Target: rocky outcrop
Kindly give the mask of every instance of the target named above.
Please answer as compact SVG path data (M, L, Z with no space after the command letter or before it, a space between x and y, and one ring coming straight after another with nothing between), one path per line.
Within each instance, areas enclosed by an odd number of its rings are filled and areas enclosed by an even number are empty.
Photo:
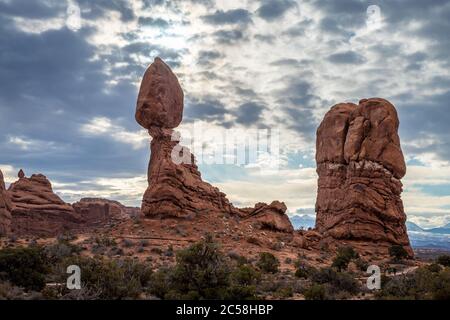
M240 209L246 213L245 219L252 219L257 227L261 229L267 229L274 230L291 233L294 229L289 218L285 213L287 209L286 205L284 203L277 201L273 201L269 206L265 203L260 203L256 204L254 208Z
M148 218L163 217L190 218L213 211L242 216L247 216L249 211L236 209L219 189L202 180L201 175L196 164L194 155L186 148L179 145L180 138L174 130L181 122L183 111L183 91L176 77L167 65L161 59L156 58L152 65L148 68L142 81L138 98L136 112L136 121L147 130L152 137L151 146L151 157L148 169L148 187L144 195L142 205L142 212ZM292 226L288 218L281 218L286 208L263 205L267 207L257 218L264 219L275 228L281 227L280 231L291 230ZM287 227L288 223L291 228Z
M319 176L318 184L316 229L326 238L360 242L377 249L384 250L394 244L402 245L412 255L405 224L406 219L401 198L402 184L400 180L406 173L406 167L400 144L398 133L399 121L394 105L383 99L375 98L361 100L359 104L345 103L334 106L325 116L317 131L316 152L317 172Z
M53 192L51 184L47 178L41 174L33 174L29 179L23 174L19 174L19 180L10 185L8 191L12 204L12 232L17 235L54 236L76 228L83 222L82 218L77 214L70 204L66 203Z
M140 215L140 208L127 207L116 201L98 198L84 198L72 205L75 211L81 216L84 221L84 224L89 227L103 226L109 223L125 221L129 219Z
M6 192L3 174L1 170L0 171L0 237L3 236L7 235L10 231L11 221L11 204L8 193Z
M142 213L148 217L176 217L180 218L191 217L202 212L207 212L211 210L222 211L232 213L234 209L224 195L218 189L203 181L196 165L194 157L187 148L180 147L178 136L172 129L178 126L182 120L183 106L183 92L177 79L168 66L160 59L156 58L153 64L149 67L144 76L139 93L136 111L136 121L147 130L152 137L151 148L151 157L148 169L148 181L149 185L144 195L142 206Z

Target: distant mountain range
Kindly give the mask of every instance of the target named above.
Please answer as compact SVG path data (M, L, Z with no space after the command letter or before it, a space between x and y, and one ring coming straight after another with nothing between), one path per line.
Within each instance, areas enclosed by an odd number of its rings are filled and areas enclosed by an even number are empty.
M304 214L302 215L296 215L289 217L293 226L296 230L300 229L304 228L302 229L314 228L315 224L315 216L307 215L308 214Z
M435 234L449 234L450 236L450 223L445 225L445 226L434 228L426 229L422 228L416 224L408 221L406 224L408 232L410 231L417 232L427 232Z
M436 248L450 250L450 223L441 227L425 229L412 222L407 221L406 224L410 240L413 247L420 248ZM302 229L315 228L315 214L308 212L308 215L302 211L297 214L290 217L291 222L296 230Z

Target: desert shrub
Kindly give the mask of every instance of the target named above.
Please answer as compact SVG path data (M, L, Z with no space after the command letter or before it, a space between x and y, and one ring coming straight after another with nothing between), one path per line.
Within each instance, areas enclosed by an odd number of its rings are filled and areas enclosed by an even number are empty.
M60 242L69 242L77 239L77 236L70 233L62 233L64 234L59 234L57 237L57 241Z
M437 263L441 265L446 267L450 267L450 255L442 255L437 258Z
M359 287L360 287L358 282L354 277L347 273L344 273L340 272L342 273L337 273L335 278L331 281L331 292L345 292L350 294L353 295L357 294L359 291Z
M293 296L294 292L293 288L289 286L285 286L278 289L274 294L274 296L280 299L285 299Z
M432 294L432 298L436 300L450 300L450 268L447 267L440 272L439 273L436 278L435 282L433 284Z
M305 289L304 295L306 300L325 300L327 299L326 290L324 285L317 284L313 284L311 287L306 290Z
M357 258L354 262L357 268L361 271L366 272L369 266L369 263L364 260L360 258Z
M152 272L150 267L131 259L119 260L111 260L103 258L94 258L76 256L64 260L61 264L61 278L65 281L66 277L65 270L68 265L78 265L81 269L81 276L82 288L90 292L97 292L99 299L114 299L139 298L140 295L148 285Z
M308 277L308 273L306 269L304 268L298 268L297 270L296 268L295 275L296 277L301 278L307 279Z
M264 253L260 253L259 260L257 263L257 267L261 270L268 273L277 273L280 264L278 259L272 254L267 252L262 252Z
M170 286L171 286L170 281L171 283L171 272L172 270L168 268L160 268L157 272L153 273L150 280L149 288L149 292L159 298L164 299L167 295L171 289Z
M26 297L26 293L23 288L22 288L15 286L8 282L0 282L0 300L16 300L23 299Z
M82 251L81 247L64 241L59 241L55 243L47 246L43 249L48 262L53 265L70 256L77 254Z
M302 264L298 263L300 264L297 264L297 268L295 272L295 276L299 278L303 278L306 279L308 278L317 271L314 267L309 266Z
M261 273L256 270L252 266L248 265L240 265L236 268L235 268L231 274L231 280L235 283L239 284L240 285L255 285L260 281L261 277Z
M186 249L177 252L176 259L176 264L174 267L161 269L153 274L150 284L149 292L157 297L165 299L251 299L256 297L256 290L255 285L259 282L260 274L254 268L248 265L241 264L234 268L228 263L223 254L219 249L217 244L213 242L212 237L207 236L205 240L199 242Z
M327 285L329 292L335 294L341 292L346 292L352 295L357 294L359 290L359 285L357 280L353 278L350 274L342 272L337 272L331 268L324 268L315 271L311 275L311 280L315 283L325 285Z
M429 270L429 271L434 273L438 273L443 270L442 269L441 265L436 263L433 263L425 267Z
M45 256L41 247L30 247L28 248L9 248L0 250L0 279L8 281L12 284L18 286L23 287L28 290L41 290L45 285L45 277L49 269L46 263Z
M228 254L228 257L233 260L239 265L247 264L248 263L248 259L245 257L234 251L230 251Z
M332 266L333 267L340 271L345 270L347 269L350 262L354 259L358 259L359 257L358 253L354 251L355 250L351 247L340 247L342 248L338 248L336 256L333 261Z
M395 261L400 261L408 257L408 254L404 247L400 245L394 245L389 248L389 254L394 260Z
M116 246L117 244L115 240L115 239L106 236L102 236L100 237L95 237L94 241L98 246L102 246L107 247Z
M450 268L441 269L441 271L434 270L428 266L417 269L414 273L395 277L384 283L382 282L382 288L376 295L378 299L436 299L441 300L450 299Z
M214 243L212 237L208 236L205 240L199 242L184 250L178 252L176 258L177 263L173 271L173 283L177 285L178 292L186 293L193 291L198 292L199 296L208 299L215 299L223 296L223 291L229 284L229 268L225 262L224 257L219 250L218 245Z
M257 298L256 291L256 285L260 282L261 278L261 274L250 265L241 264L234 268L230 274L230 285L225 294L225 299L238 300L242 300L253 299Z

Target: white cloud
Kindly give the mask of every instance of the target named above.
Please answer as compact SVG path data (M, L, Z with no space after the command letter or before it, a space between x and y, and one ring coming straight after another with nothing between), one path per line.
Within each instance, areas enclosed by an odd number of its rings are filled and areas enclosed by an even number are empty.
M280 170L277 175L259 175L257 170L250 175L249 179L243 180L235 179L213 184L225 193L231 202L240 207L253 206L259 202L264 202L269 203L275 200L285 202L288 208L288 212L294 213L299 209L313 208L316 200L317 184L317 176L314 168L304 168L292 170Z
M102 136L109 137L116 141L127 144L129 144L135 149L139 149L145 147L149 142L150 138L148 134L145 130L134 131L128 131L123 127L117 124L112 120L106 117L95 117L87 123L82 125L80 129L82 133L83 133L89 136Z
M9 184L16 181L17 180L17 176L18 170L13 166L5 164L0 164L0 170L2 171L4 178L5 183L8 184Z

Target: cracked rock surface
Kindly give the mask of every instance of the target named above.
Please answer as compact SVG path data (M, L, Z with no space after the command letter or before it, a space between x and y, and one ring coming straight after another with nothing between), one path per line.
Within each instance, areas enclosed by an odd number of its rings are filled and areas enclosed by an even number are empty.
M400 180L407 172L398 134L399 121L395 107L386 100L378 98L360 100L360 104L346 103L335 105L325 116L317 131L316 152L317 172L319 176L316 209L316 229L325 236L333 239L363 242L368 250L372 250L371 246L384 250L394 244L402 245L412 255L405 224L406 219L401 198L402 184Z

